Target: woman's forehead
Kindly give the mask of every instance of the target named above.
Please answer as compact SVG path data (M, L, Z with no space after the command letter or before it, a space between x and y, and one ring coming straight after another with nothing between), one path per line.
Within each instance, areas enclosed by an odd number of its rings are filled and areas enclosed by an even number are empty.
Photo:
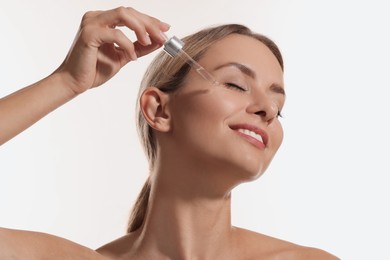
M199 61L200 62L205 63L209 66L215 64L226 62L237 62L246 64L251 67L256 67L273 66L277 68L281 69L280 65L276 57L268 47L258 39L249 36L236 34L232 34L218 41L210 46Z
M275 78L283 77L283 71L276 57L270 49L263 43L257 39L249 36L236 34L232 34L222 39L211 45L199 61L199 63L207 68L207 69L212 70L224 64L235 63L243 64L254 71L264 75L265 74Z

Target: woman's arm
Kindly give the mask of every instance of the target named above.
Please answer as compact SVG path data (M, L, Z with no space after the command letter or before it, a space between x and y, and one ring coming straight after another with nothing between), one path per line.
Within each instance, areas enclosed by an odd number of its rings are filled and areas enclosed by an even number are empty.
M0 100L0 145L9 140L36 122L49 113L88 89L99 86L108 80L130 61L134 60L155 50L163 44L164 38L160 33L169 30L169 26L157 19L141 13L131 8L120 7L109 11L99 11L89 12L84 15L80 27L70 51L64 61L56 71L49 76ZM134 31L137 37L137 42L132 42L116 27L125 26Z
M75 97L77 94L70 89L67 82L58 74L54 73L48 77L38 82L20 90L10 95L0 99L0 144L4 143L21 132L52 111L63 104Z
M163 44L164 38L161 33L169 30L169 25L161 22L157 19L138 12L134 9L122 7L107 11L88 12L84 16L73 44L67 56L61 65L49 76L12 94L0 99L0 145L12 138L55 109L89 89L101 85L113 76L125 65L130 61L154 51ZM42 233L0 228L0 259L106 259L94 251L72 242L61 238ZM116 27L125 26L134 31L138 41L132 42Z

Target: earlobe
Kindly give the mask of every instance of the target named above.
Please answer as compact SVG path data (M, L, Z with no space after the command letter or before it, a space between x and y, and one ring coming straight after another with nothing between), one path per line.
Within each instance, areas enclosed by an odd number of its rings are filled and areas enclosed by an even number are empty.
M144 90L139 100L140 104L140 108L145 119L152 128L158 131L163 132L168 132L171 128L170 124L171 124L169 109L167 105L169 100L169 95L163 92L155 87L149 87Z

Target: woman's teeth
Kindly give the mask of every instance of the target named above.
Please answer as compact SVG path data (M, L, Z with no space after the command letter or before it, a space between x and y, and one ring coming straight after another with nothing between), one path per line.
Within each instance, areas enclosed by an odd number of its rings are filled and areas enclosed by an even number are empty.
M261 135L258 134L250 130L246 129L238 129L238 131L246 135L250 136L263 143L263 139L262 139Z

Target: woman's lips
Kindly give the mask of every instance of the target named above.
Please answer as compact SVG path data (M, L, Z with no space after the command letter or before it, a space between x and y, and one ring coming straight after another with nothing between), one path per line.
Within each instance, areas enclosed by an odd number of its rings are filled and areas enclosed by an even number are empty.
M258 148L262 150L266 148L268 141L268 136L265 131L255 126L247 124L239 124L241 125L236 125L229 127L233 130L240 136L244 138L249 142Z

